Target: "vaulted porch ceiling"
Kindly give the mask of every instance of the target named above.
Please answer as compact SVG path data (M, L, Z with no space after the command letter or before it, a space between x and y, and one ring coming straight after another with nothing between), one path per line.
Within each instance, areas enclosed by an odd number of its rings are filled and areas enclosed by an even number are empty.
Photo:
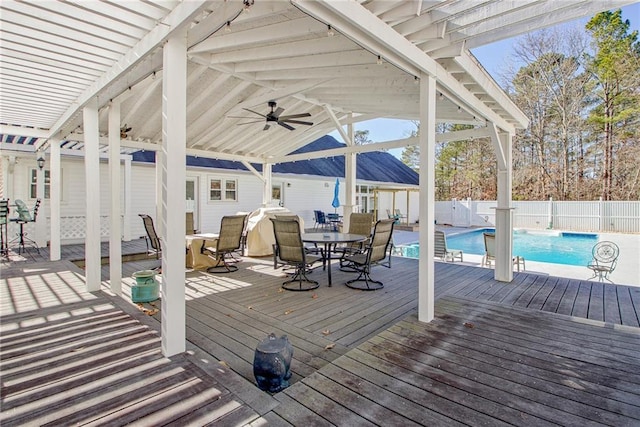
M241 1L189 1L156 0L141 2L19 2L8 0L0 3L2 25L0 134L35 137L33 144L41 148L51 136L81 142L74 146L82 148L82 106L96 96L101 107L114 98L121 102L122 124L131 127L123 144L127 150L151 147L161 141L162 103L162 42L179 28L188 28L187 144L189 153L222 158L260 160L284 155L347 123L381 117L416 120L419 116L419 96L416 78L422 71L436 76L438 83L437 121L481 125L491 121L504 130L526 127L527 120L467 49L633 2L625 0L597 1L491 1L473 2L461 0L421 1L368 0L359 2L279 1L256 0L247 13ZM264 123L241 124L250 121L232 116L258 117L243 108L267 114L267 101L275 100L286 114L309 113L314 126L294 125L294 132L274 124L263 132ZM102 110L100 130L107 133L107 109Z

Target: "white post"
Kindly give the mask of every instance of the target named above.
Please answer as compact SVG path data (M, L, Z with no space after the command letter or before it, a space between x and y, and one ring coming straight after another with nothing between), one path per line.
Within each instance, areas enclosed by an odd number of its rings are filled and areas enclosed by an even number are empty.
M512 245L513 247L513 210L511 206L512 176L512 135L507 133L498 134L498 138L504 160L504 164L498 163L497 188L498 192L496 214L496 255L494 277L497 281L511 282L513 278Z
M49 141L50 145L50 233L50 261L60 260L61 256L61 220L61 185L62 181L61 172L61 159L60 140L51 138Z
M547 229L553 229L553 198L551 197L549 197L548 210L548 214Z
M85 261L86 286L89 291L99 291L101 284L101 254L100 207L100 179L99 138L99 120L97 102L95 98L88 102L83 111L85 163L86 213Z
M123 241L131 241L132 237L131 222L135 219L132 214L132 160L131 156L128 156L124 161L124 208L123 231Z
M418 286L418 321L428 322L434 319L435 312L435 300L434 285L435 281L434 268L434 237L435 227L434 223L435 215L435 154L436 106L436 82L435 78L423 73L420 77L420 130L419 141L420 155L419 198L420 202L419 217L420 228L419 235L419 244L420 248Z
M122 267L121 213L121 201L120 197L121 181L120 154L120 101L111 101L108 114L109 167L110 193L111 198L110 205L110 230L109 243L110 289L117 295L121 295Z
M1 170L2 176L2 183L4 184L0 189L1 194L0 195L1 198L5 199L9 197L8 195L9 191L8 192L9 172L9 156L2 155L0 151L0 159L2 166Z
M354 210L356 195L355 189L357 180L356 176L357 166L357 158L356 153L345 153L345 204L343 210L343 227L345 231L349 229L350 223L350 215ZM354 127L352 123L349 123L347 127L347 133L352 144L354 140Z
M163 197L163 171L162 166L164 162L164 154L161 149L155 152L155 163L156 193L156 203L154 215L155 217L156 230L161 240L165 239L164 238L163 231L159 226L162 213Z
M163 51L163 78L162 165L162 209L161 226L164 246L162 252L162 348L164 356L168 357L184 352L186 348L185 266L185 220L186 208L185 204L186 190L186 91L187 69L187 46L186 31L179 31L166 42Z
M35 239L37 247L45 247L47 242L47 218L45 208L45 167L41 169L37 166L36 171L37 180L36 185L36 197L41 201L35 223ZM36 152L36 158L42 157L46 159L45 153ZM47 164L45 160L45 165Z
M262 206L265 207L270 206L272 198L272 163L263 163L263 197Z

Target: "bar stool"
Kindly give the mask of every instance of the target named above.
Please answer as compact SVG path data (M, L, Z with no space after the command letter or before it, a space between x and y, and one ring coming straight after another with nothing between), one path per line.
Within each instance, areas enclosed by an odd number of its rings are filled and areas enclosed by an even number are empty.
M4 256L8 258L8 227L9 217L8 219L9 211L9 199L2 199L0 202L0 256Z
M37 198L32 216L26 204L21 199L16 199L15 203L18 216L15 218L11 218L10 221L18 224L20 228L20 231L17 238L15 238L12 242L18 241L17 245L18 247L18 254L26 250L25 244L34 247L39 254L39 249L35 241L26 237L27 234L24 230L24 225L30 222L35 222L37 218L37 213L41 200Z

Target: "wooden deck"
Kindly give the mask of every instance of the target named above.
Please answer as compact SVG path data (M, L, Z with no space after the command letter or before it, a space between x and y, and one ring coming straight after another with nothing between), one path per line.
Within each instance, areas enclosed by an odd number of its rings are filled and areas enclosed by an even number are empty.
M341 285L352 274L333 269L333 288L326 287L326 274L320 268L311 275L322 284L315 291L298 293L279 290L283 272L273 270L270 259L244 258L239 271L228 275L187 272L187 336L190 352L178 360L163 359L159 353L160 314L145 315L161 304L136 306L127 302L132 271L159 265L154 258L124 264L124 300L99 293L100 304L118 312L152 334L153 360L181 370L190 378L204 376L202 398L211 404L205 394L211 389L231 402L230 411L215 410L221 426L266 422L270 425L400 425L513 424L517 425L576 424L640 425L639 332L640 288L611 285L516 272L510 284L493 281L493 270L448 263L436 263L437 320L429 324L417 323L417 259L394 258L392 269L377 267L374 275L385 283L383 291L359 292ZM47 357L48 351L29 356L32 350L17 333L4 332L33 327L32 337L44 336L38 350L58 345L46 337L58 321L63 329L78 327L78 320L56 320L65 313L89 311L88 318L97 317L79 288L70 293L81 301L69 302L59 297L56 282L46 278L45 292L34 288L49 274L82 282L78 270L64 265L58 273L42 273L24 263L13 263L2 271L2 334L3 408L2 423L26 420L10 414L36 407L36 415L58 410L45 392L8 388L4 380L6 366L17 366L6 345L16 346L24 357ZM286 334L294 346L292 386L272 397L254 387L252 364L255 345L269 333ZM40 361L27 370L10 371L18 383L31 381L50 364ZM75 341L64 348L97 353L80 327ZM150 411L142 424L180 424L174 418ZM48 388L67 390L83 403L82 394L70 379ZM125 324L104 322L104 333L127 336ZM144 397L151 409L165 405L172 400L151 394ZM127 414L126 391L109 412ZM204 403L184 407L185 413L208 413ZM112 389L137 390L128 380L120 380ZM97 371L104 368L101 357L87 359ZM60 378L75 374L73 368L60 371ZM135 343L121 354L136 354ZM103 279L108 279L108 266L103 267ZM77 414L82 425L90 420ZM142 376L132 376L137 384Z

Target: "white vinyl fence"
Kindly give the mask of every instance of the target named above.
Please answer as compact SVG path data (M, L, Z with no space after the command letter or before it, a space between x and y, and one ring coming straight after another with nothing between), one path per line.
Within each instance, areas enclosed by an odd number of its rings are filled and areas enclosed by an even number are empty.
M555 229L579 231L589 231L633 233L640 233L640 201L550 201L514 201L514 227L534 229ZM435 211L436 223L463 227L478 226L494 226L496 201L485 201L455 200L436 202Z

